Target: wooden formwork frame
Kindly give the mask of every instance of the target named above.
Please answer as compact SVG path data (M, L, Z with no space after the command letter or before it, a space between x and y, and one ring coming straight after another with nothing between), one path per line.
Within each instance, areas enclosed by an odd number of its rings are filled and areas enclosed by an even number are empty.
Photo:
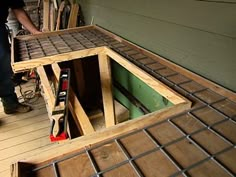
M143 116L138 119L126 122L113 126L107 128L100 132L92 133L86 136L83 136L70 141L69 143L61 144L56 149L51 149L40 154L40 156L36 154L30 158L16 163L12 165L12 176L16 177L16 176L20 177L22 173L19 171L28 167L24 167L27 163L34 164L42 163L48 160L56 159L66 154L69 154L90 145L109 139L114 138L128 132L144 127L153 123L157 121L161 121L166 118L177 114L184 111L189 110L191 103L186 99L181 96L176 98L170 93L176 93L160 82L151 76L147 75L144 71L133 64L127 60L122 56L107 47L96 47L98 48L86 49L86 52L82 51L79 51L75 53L71 52L74 55L66 54L61 54L57 55L61 59L50 57L44 61L40 59L37 59L33 61L25 61L21 63L13 63L13 68L14 66L16 72L28 69L33 66L47 65L50 64L57 66L58 61L59 62L76 59L78 54L78 58L82 58L86 57L86 53L90 56L98 55L98 58L103 58L104 62L109 63L109 59L113 59L131 72L142 80L147 81L154 90L157 86L162 95L168 98L168 100L173 99L174 106ZM236 99L236 95L230 91L225 89L220 86L197 75L166 60L161 57L154 54L146 50L134 45L123 39L119 37L100 28L92 26L93 27L86 27L83 29L96 28L111 36L118 41L123 42L130 46L134 47L142 53L151 56L155 56L156 61L167 66L172 69L188 77L206 87L218 93L235 101ZM109 73L109 68L107 64L102 68L105 70L104 73ZM104 87L106 91L110 86L109 81ZM108 113L108 114L112 113L112 108ZM111 97L108 94L106 97L107 98ZM113 124L113 120L108 122ZM32 38L29 35L28 38ZM48 35L46 34L40 34L43 35ZM66 56L68 57L66 60Z
M87 136L84 136L71 140L69 144L60 144L57 151L50 150L41 154L42 155L26 160L33 164L41 163L46 159L50 158L55 158L60 155L69 153L90 145L118 136L124 133L132 131L138 128L146 126L151 123L158 119L160 121L166 118L190 109L191 105L191 102L177 93L172 90L161 82L156 79L121 56L107 47L103 47L99 49L98 56L101 80L102 93L103 97L104 107L105 123L107 128L99 132L95 132L88 118L79 102L71 88L70 93L70 101L69 108L72 113L78 120L78 126L82 129L82 133ZM110 70L110 60L114 60L128 70L137 77L163 96L165 97L175 105L143 116L137 119L115 125L114 109L114 105L112 96ZM22 161L16 163L11 166L12 173L14 177L19 177L24 173L20 173L21 169L20 167L27 168L24 163L22 167ZM56 62L52 60L48 64L46 60L41 62L46 65L51 64L56 77L57 75L58 77L60 69L56 59ZM31 65L35 66L40 75L41 81L46 77L42 66L38 66L38 61L36 62L32 61ZM43 81L44 88L49 88L48 83ZM47 97L50 98L52 93L50 90ZM63 58L61 61L65 61ZM49 102L52 102L52 98Z
M100 132L95 132L88 118L74 92L71 88L70 90L69 103L69 108L75 120L77 127L79 127L83 136L70 141L70 146L67 145L66 147L62 145L59 147L59 151L53 151L46 152L34 159L29 161L33 163L39 163L44 161L44 159L56 157L62 153L64 154L81 148L119 135L147 125L156 119L161 120L167 117L184 111L190 109L191 105L191 102L171 89L167 86L132 63L125 58L106 46L100 47L66 53L20 62L15 62L15 54L12 52L12 64L14 72L19 72L33 68L37 68L47 100L45 100L48 105L50 111L53 107L55 99L48 80L43 66L47 65L51 65L57 80L59 75L60 69L58 63L93 56L98 56L100 74L104 109L105 124L107 128ZM118 63L167 99L174 104L174 106L157 111L141 117L139 119L126 122L114 126L115 124L114 105L112 93L112 86L111 75L110 60L113 60ZM52 33L56 34L64 32L62 31L40 34L38 35L44 36ZM29 39L35 36L27 36L25 37L18 37L20 38ZM11 174L13 174L21 176L16 171ZM13 171L17 170L13 164ZM14 40L13 45L14 47Z
M144 71L133 64L123 57L107 47L100 47L93 49L87 49L87 55L85 55L82 50L83 56L79 53L72 55L76 58L83 58L91 55L89 54L96 52L98 56L99 66L100 72L103 100L105 123L106 127L112 126L116 124L114 111L114 103L112 93L112 86L111 75L110 60L114 60L141 80L148 85L157 92L174 104L174 109L176 105L181 104L187 109L189 109L192 103L182 96L172 90L161 82L156 79ZM24 62L17 64L19 70L22 70L22 66L25 70L25 66L29 69L28 67L37 68L37 71L39 74L43 88L49 113L50 114L53 109L53 107L55 100L54 95L52 91L45 71L43 65L51 65L57 80L59 76L60 68L57 62L73 60L73 58L68 59L67 56L70 56L70 54L65 55L61 58L56 58L59 56L54 56L50 59L44 58L33 60L26 61L27 64ZM95 132L88 118L73 90L70 88L69 104L69 108L75 121L77 126L81 131L82 135L86 135Z
M222 95L223 96L227 97L236 102L236 98L235 93L221 86L190 71L170 61L166 60L166 59L147 50L124 39L120 37L115 34L108 31L98 26L90 25L87 26L67 29L56 31L50 32L46 32L39 34L35 35L19 36L15 37L12 42L11 62L13 69L14 72L21 72L33 67L30 61L17 62L16 57L14 52L15 50L15 40L17 39L21 40L21 39L25 40L37 38L44 37L50 34L56 35L59 34L63 34L64 32L71 31L82 31L92 29L96 29L118 41L130 46L131 46L142 53L153 58L160 63L188 77L206 87ZM76 59L75 55L81 56L82 59L85 56L93 56L98 55L101 51L103 47L96 47L98 48L87 49L80 51L72 52L71 51L69 56L67 53L57 55L52 57L44 57L45 61L40 60L40 58L38 59L34 59L34 62L40 65L53 64L51 63L63 61L62 60L64 57L64 61ZM69 57L66 60L65 57ZM47 59L47 63L45 63L46 61Z
M31 60L16 62L16 57L13 48L12 53L12 65L14 72L19 72L34 68L37 68L44 90L46 98L46 102L49 109L49 115L53 108L54 103L55 99L52 91L51 91L49 82L43 66L47 65L51 65L54 73L57 79L60 69L57 63L74 60L88 57L93 56L98 56L99 65L101 81L102 93L103 97L105 124L107 128L116 124L115 123L114 104L112 94L112 87L110 63L110 59L115 61L125 68L164 97L175 105L185 103L186 109L190 108L191 104L190 101L171 89L167 86L150 75L108 47L104 46L100 47L93 48L76 51L38 58ZM70 88L69 104L69 108L75 121L77 126L80 130L83 135L89 134L95 132L89 120L73 90ZM20 36L15 39L20 40L28 40L37 38L41 38L50 35L55 35L62 34L65 32L82 31L87 29L98 28L94 26L84 26L86 27L75 28L51 32L42 33L42 34L24 36ZM120 41L119 37L113 36L116 40ZM15 46L15 40L13 40L13 47Z

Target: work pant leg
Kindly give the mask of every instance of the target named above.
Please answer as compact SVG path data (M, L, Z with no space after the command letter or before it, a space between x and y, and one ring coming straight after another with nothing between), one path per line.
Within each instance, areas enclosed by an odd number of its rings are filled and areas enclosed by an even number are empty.
M18 102L16 94L15 95L14 85L13 81L11 79L13 72L12 73L10 54L10 49L8 39L8 35L5 26L0 26L0 96L4 107L14 107L16 106Z

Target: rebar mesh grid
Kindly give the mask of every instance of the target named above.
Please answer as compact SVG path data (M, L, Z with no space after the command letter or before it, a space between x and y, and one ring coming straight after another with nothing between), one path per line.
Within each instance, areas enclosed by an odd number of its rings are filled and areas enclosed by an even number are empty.
M78 153L73 154L31 170L33 175L46 168L52 168L53 173L52 176L61 176L63 169L59 168L61 162L65 163L70 159L79 158L85 156L88 161L87 165L91 176L105 176L119 169L124 172L129 172L131 176L151 176L152 171L158 174L160 169L165 169L167 164L169 170L162 171L162 176L194 176L195 169L201 169L202 165L212 169L217 169L220 176L235 176L236 170L233 164L226 163L221 156L235 150L235 145L236 139L235 134L236 103L187 77L176 72L158 62L153 58L126 44L118 41L96 29L91 29L83 31L70 33L63 35L56 36L55 39L48 38L44 40L39 39L33 40L29 43L22 41L19 44L21 51L27 51L23 58L29 59L35 56L35 50L31 51L32 46L36 46L35 43L40 43L41 47L34 47L41 52L41 56L52 55L69 51L79 50L106 45L170 87L186 97L193 102L193 108L186 113L172 117L144 128L92 147L84 149ZM114 147L113 151L119 154L119 158L114 155L115 162L106 164L101 164L101 160L98 156L104 159L108 158L109 154L102 154L103 150L109 146ZM160 159L166 164L157 164ZM79 177L84 171L78 171ZM52 54L46 49L52 49ZM226 131L229 127L231 132ZM47 43L52 44L50 48ZM175 152L176 148L181 150ZM171 136L167 136L169 131ZM150 166L151 170L146 167ZM96 155L100 153L103 155ZM166 129L161 127L167 127Z

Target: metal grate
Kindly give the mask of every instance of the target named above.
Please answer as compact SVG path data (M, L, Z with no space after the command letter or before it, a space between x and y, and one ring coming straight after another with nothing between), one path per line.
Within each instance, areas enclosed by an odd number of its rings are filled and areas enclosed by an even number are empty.
M132 168L133 172L137 176L149 176L142 171L142 166L137 165L136 161L155 152L160 151L161 154L165 156L168 161L172 164L175 171L167 176L177 176L181 175L186 176L192 176L189 172L190 170L199 166L209 161L213 161L220 168L226 173L231 176L235 175L233 171L232 171L220 161L217 158L219 155L235 148L235 144L224 136L213 129L214 126L223 122L217 122L211 125L207 125L201 121L198 117L189 112L189 115L203 126L201 129L198 129L188 134L182 127L175 123L177 119L181 119L182 114L144 128L128 134L122 136L118 138L114 139L84 150L78 153L73 154L34 169L31 171L34 173L43 169L51 166L53 169L55 177L60 176L58 169L58 163L77 157L80 158L81 154L86 154L88 157L93 168L94 174L91 176L102 176L107 173L127 164L129 164ZM191 143L189 146L193 146L197 151L202 158L193 163L188 165L184 164L181 164L180 159L172 155L172 151L167 148L175 145L184 140L186 140ZM116 152L122 151L124 157L124 161L123 159L111 165L104 169L99 168L98 159L93 153L94 150L100 149L99 152L107 145L111 145L109 144L113 144L117 148ZM194 139L193 136L205 131L211 131L227 145L225 148L215 153L210 153L208 149ZM133 156L129 151L129 144L123 142L124 139L138 134L141 133L153 143L153 148L144 148L143 152L139 152ZM158 130L158 127L162 126L163 124L167 124L183 135L170 141L166 143L161 143L155 136L150 129L155 128ZM227 117L224 121L228 121Z

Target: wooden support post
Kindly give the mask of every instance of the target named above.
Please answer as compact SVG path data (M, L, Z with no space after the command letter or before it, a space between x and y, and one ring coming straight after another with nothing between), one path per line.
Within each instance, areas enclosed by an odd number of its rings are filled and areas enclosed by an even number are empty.
M56 24L56 30L59 30L60 29L60 25L62 13L64 9L65 5L65 1L62 1L60 4L60 6L58 12Z
M83 98L85 94L85 89L84 72L82 62L81 60L73 60L73 64L75 73L76 85L79 91L80 98ZM70 17L69 15L68 29L71 28L75 28L77 25L77 19L79 11L79 5L76 3L72 3L71 6Z
M50 24L49 22L50 26L50 31L54 31L55 29L55 11L54 4L52 3L50 3L50 16L49 14L50 18Z
M81 129L81 133L84 135L89 134L94 132L94 129L90 122L90 121L88 117L83 109L81 105L72 88L70 88L69 93L69 108L76 123L77 127ZM57 63L53 63L55 64L52 64L52 68L55 75L58 81L59 79L60 68L59 65Z
M43 3L43 31L49 31L49 21L50 7L50 0L44 0Z
M77 18L79 11L79 5L76 3L75 3L71 5L71 9L69 18L68 27L69 28L73 28L77 26Z
M110 58L105 54L100 54L98 55L99 59L99 63L100 75L102 91L103 103L104 113L105 119L105 123L106 127L109 127L115 125L115 115L113 98L112 91L112 86L111 73L110 62Z

